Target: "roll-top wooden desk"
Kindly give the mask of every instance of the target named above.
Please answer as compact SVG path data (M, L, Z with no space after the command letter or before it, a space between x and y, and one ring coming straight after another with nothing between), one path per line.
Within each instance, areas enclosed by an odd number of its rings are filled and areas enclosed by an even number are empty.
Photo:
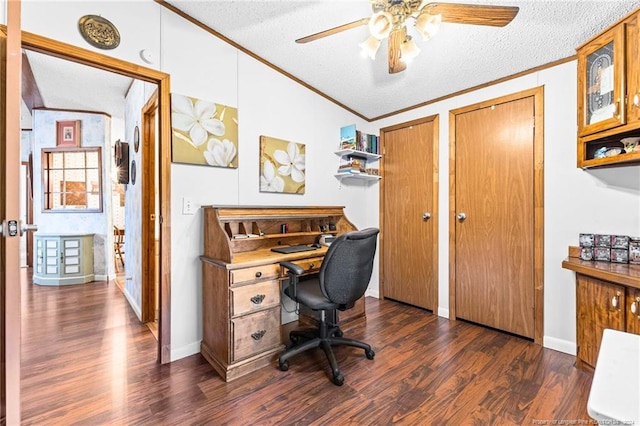
M226 382L235 379L272 363L284 347L281 335L281 291L280 280L287 277L278 263L285 261L291 261L303 267L308 274L318 271L328 247L323 246L315 250L284 254L271 251L273 247L317 243L320 235L325 234L337 235L357 229L345 216L343 207L329 206L304 207L222 206L204 206L204 253L201 257L202 264L203 336L201 344L201 353ZM360 299L354 308L338 314L337 322L341 323L364 315L364 299Z

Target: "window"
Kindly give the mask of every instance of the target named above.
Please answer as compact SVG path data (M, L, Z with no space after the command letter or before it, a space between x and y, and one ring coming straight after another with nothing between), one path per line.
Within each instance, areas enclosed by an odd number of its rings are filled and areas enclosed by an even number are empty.
M42 163L43 211L63 211L102 212L102 190L101 147L93 148L74 148L70 149L56 148L43 148L42 153Z

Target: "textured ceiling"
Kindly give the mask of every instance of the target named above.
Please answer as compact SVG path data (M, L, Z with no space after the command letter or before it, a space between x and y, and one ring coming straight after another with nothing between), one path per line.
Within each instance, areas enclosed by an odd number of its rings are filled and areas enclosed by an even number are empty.
M574 55L575 48L639 6L640 0L560 1L542 1L465 0L463 3L519 6L519 13L511 23L501 28L445 23L433 39L426 42L416 37L421 53L403 72L390 75L387 68L386 45L384 40L375 61L361 57L358 45L369 34L366 26L355 28L305 44L296 44L295 39L369 16L372 11L368 0L321 1L291 0L222 0L211 1L189 0L167 0L169 4L228 38L242 47L269 62L368 119L375 118ZM29 60L46 107L81 110L102 111L122 118L123 98L132 79L28 51Z
M518 6L521 10L511 23L501 28L444 23L434 38L426 42L415 36L422 53L403 72L391 75L387 71L386 40L382 44L375 61L361 57L358 45L369 35L366 26L348 30L307 44L296 44L295 39L372 15L370 2L365 0L322 1L276 0L250 1L246 0L224 1L166 0L166 2L232 40L236 43L369 119L377 117L453 93L575 55L575 48L640 5L640 1L538 1L468 0L450 2Z

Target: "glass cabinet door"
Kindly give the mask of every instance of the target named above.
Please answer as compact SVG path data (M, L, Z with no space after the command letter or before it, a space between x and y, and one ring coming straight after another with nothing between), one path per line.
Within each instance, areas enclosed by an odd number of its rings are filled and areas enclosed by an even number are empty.
M624 26L620 25L603 34L578 50L578 102L578 117L579 135L582 136L612 128L625 124L624 101L624 75L625 61L624 38Z

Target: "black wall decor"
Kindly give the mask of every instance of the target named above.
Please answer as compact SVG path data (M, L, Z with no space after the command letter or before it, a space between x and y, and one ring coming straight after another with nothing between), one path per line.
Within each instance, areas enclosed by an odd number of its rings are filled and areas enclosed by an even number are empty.
M115 144L114 150L114 154L115 166L117 170L118 183L125 184L129 184L129 143L118 140Z

